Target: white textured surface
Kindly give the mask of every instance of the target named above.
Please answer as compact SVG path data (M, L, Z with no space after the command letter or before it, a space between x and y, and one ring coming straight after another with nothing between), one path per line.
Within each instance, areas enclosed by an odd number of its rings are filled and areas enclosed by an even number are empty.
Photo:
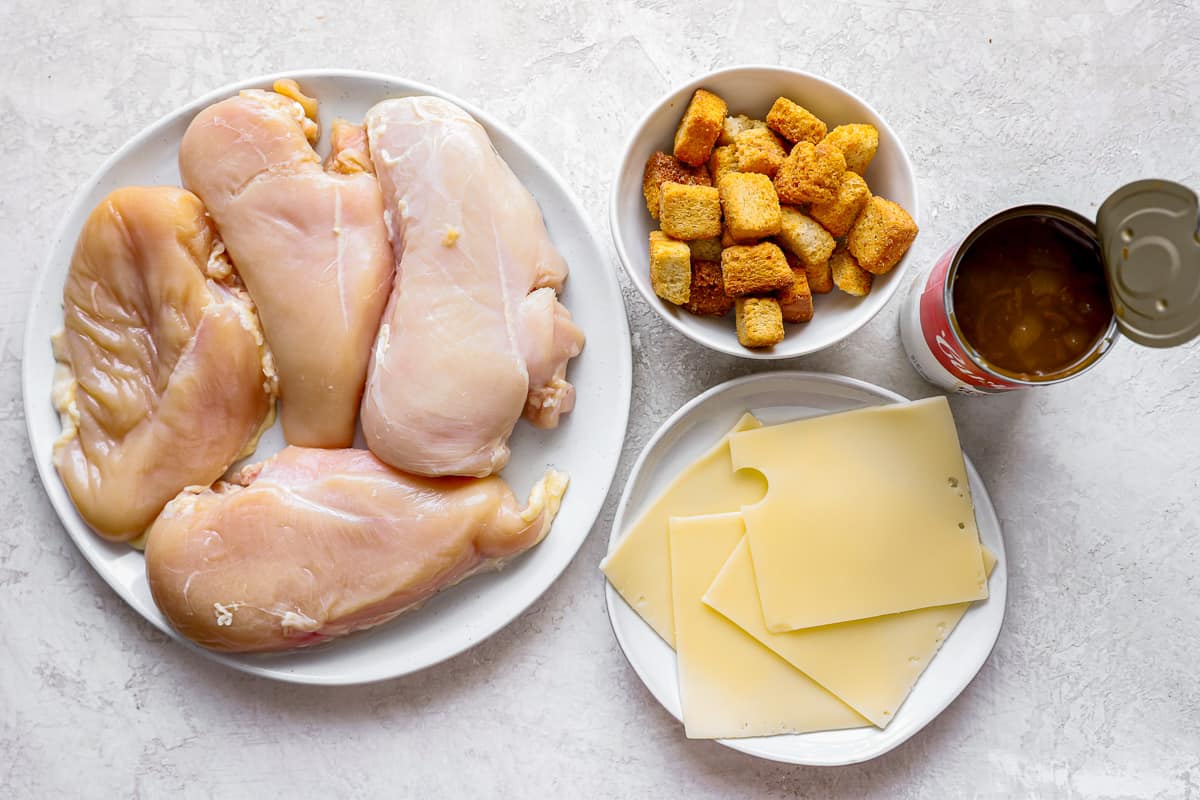
M1200 187L1196 146L1200 91L1200 8L1194 0L1018 3L629 3L372 3L371 13L297 3L55 3L6 0L0 4L0 221L8 262L0 277L0 476L7 488L0 525L0 786L5 797L88 796L367 796L374 795L791 797L1200 797L1200 512L1200 343L1161 353L1124 345L1090 376L1043 392L954 402L964 444L989 485L1006 533L1010 562L1009 615L995 651L977 679L942 717L898 751L867 765L828 770L773 766L705 742L690 742L637 682L615 647L604 613L599 562L616 496L566 575L518 622L465 656L405 680L342 690L294 688L240 675L187 654L130 612L89 570L58 525L31 468L19 396L19 362L27 296L50 234L76 186L128 137L175 105L234 79L285 68L336 65L393 72L444 87L506 120L571 180L603 235L609 177L626 132L655 97L697 73L736 62L779 63L819 72L863 94L899 130L914 157L926 218L914 255L925 264L988 212L1030 200L1062 204L1087 213L1126 180L1161 175ZM648 434L683 401L722 379L769 367L711 355L669 330L627 289L637 386L619 485ZM901 358L894 305L834 351L777 366L843 372L913 396L931 394Z

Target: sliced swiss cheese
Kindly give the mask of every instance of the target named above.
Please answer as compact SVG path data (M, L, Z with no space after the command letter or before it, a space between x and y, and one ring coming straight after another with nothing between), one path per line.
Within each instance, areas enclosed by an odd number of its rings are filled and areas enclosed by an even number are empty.
M685 730L688 738L736 738L859 727L869 723L854 710L751 637L733 623L703 603L702 597L745 533L740 513L674 518L669 521L669 548L679 684Z
M765 476L769 487L762 502L742 508L764 619L770 632L780 632L986 598L987 583L965 467L950 408L943 397L827 415L734 434L730 440L733 469L755 469Z
M704 595L704 602L881 728L886 727L940 647L968 609L969 603L930 607L891 615L782 633L769 633L763 620L748 543L742 539ZM995 564L995 557L984 547L982 556L989 575Z
M668 537L670 517L739 511L743 505L756 502L763 497L766 486L762 476L752 472L734 473L730 464L729 438L733 433L760 427L761 423L747 412L711 449L681 472L646 509L630 527L600 566L608 580L629 605L670 645L674 646L674 637Z

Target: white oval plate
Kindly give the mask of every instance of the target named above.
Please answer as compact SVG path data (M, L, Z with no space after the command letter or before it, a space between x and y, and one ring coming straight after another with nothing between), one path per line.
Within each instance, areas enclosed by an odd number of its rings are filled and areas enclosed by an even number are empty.
M627 525L684 467L710 448L748 410L767 425L867 406L905 401L901 395L865 382L836 375L799 372L770 372L733 380L708 390L682 407L656 432L635 464L615 515L609 547L610 551ZM844 765L872 759L900 745L928 724L958 696L985 662L999 634L1005 610L1007 571L1002 533L984 483L970 461L966 462L981 540L997 555L998 563L990 579L990 598L971 607L927 668L890 725L884 730L872 728L767 737L718 740L721 744L760 758L805 765ZM606 605L615 636L635 672L659 702L678 719L682 719L674 652L610 586L606 584Z
M918 193L912 164L899 137L869 103L836 83L802 71L776 66L735 66L703 75L671 91L649 109L628 139L615 177L610 202L610 228L621 263L646 302L671 326L698 343L723 353L749 359L782 359L811 354L834 345L863 327L889 302L909 273L911 260L907 253L893 270L876 278L866 298L854 298L839 291L814 296L815 316L808 324L788 324L786 339L772 348L750 349L739 344L732 314L720 318L696 316L655 296L649 277L648 234L658 226L647 211L642 189L644 165L655 150L670 151L676 127L696 88L710 89L728 101L731 115L741 113L762 118L778 96L789 96L832 126L849 123L872 123L880 132L879 150L864 175L873 193L901 204L920 224Z
M315 684L354 684L396 677L433 665L486 639L530 606L565 569L586 537L608 493L624 440L631 392L630 340L622 299L607 253L598 246L582 208L554 170L499 122L476 107L429 86L385 75L341 70L306 70L252 79L219 89L169 114L131 139L81 188L54 238L34 292L26 334L23 368L24 405L37 468L56 512L83 555L122 598L160 630L200 653L237 669L285 681ZM571 484L551 533L537 548L510 563L502 572L477 576L433 598L421 609L378 628L314 648L273 655L221 655L193 646L174 633L150 598L141 552L99 539L77 514L51 463L51 447L61 428L50 401L53 366L49 335L62 324L61 291L77 235L89 211L112 189L131 184L180 184L176 153L184 130L199 110L244 88L269 88L275 78L294 77L308 94L318 97L325 144L330 120L339 116L357 122L374 103L386 98L418 94L439 95L463 107L486 128L496 148L540 204L550 235L572 268L562 299L588 337L583 353L571 363L568 375L577 388L577 406L556 430L540 431L522 422L512 437L512 459L503 474L520 498L549 464L569 472ZM284 446L278 424L264 436L251 460L259 461Z

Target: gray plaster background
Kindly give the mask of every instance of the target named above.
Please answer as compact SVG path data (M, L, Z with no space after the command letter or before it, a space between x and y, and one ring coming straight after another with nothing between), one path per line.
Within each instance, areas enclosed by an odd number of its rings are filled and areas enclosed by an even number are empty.
M926 265L988 212L1027 201L1058 203L1089 214L1108 192L1130 179L1160 175L1200 186L1200 7L1195 0L1038 3L738 2L370 2L318 8L316 3L0 1L0 225L6 264L0 272L0 718L0 795L7 797L407 796L598 797L1200 797L1200 343L1160 353L1124 344L1091 376L1032 394L953 402L964 444L989 485L1007 536L1010 577L1008 616L996 649L976 680L941 717L899 750L868 764L840 769L799 768L761 762L709 742L691 742L642 687L617 650L606 620L599 572L617 490L573 565L540 601L505 631L458 659L405 679L355 689L302 688L246 677L186 653L137 617L92 573L58 525L32 468L21 409L19 370L26 301L49 238L77 186L129 136L177 105L230 81L281 69L335 65L390 72L438 85L502 117L569 178L607 244L607 192L624 137L649 103L674 85L719 66L752 61L809 69L846 85L873 103L905 139L919 177L924 219L913 257ZM846 373L915 396L933 393L906 365L897 337L895 303L841 347L797 362L757 365L707 353L673 332L626 286L635 362L633 413L616 489L649 435L679 405L706 387L756 369L801 368Z

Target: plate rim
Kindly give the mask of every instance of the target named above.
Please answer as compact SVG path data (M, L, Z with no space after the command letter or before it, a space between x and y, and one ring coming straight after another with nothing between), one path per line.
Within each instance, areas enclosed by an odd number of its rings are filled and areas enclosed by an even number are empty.
M620 152L616 174L612 181L608 206L609 232L620 263L639 295L671 327L695 343L717 352L753 361L773 361L800 358L834 347L859 331L880 314L895 298L903 279L891 281L885 290L888 294L876 309L832 342L799 348L796 352L776 352L772 349L753 350L719 341L708 341L682 322L677 315L661 308L661 300L634 279L633 261L627 254L620 230L620 181L621 173L650 120L670 98L682 92L702 88L706 82L730 73L751 70L762 70L811 80L841 92L874 113L888 137L896 143L902 164L912 177L912 208L909 213L915 223L920 224L920 196L918 176L903 141L885 117L867 100L836 81L808 71L778 64L744 63L720 68L676 84L655 99L638 120ZM906 252L897 268L908 266L910 253Z
M507 124L470 102L427 83L381 72L344 68L302 68L267 73L225 84L164 113L136 132L111 154L74 191L48 241L31 288L29 314L22 339L21 389L26 435L42 489L59 525L94 572L136 615L176 643L215 662L247 674L291 684L323 686L353 686L398 679L440 664L465 652L491 638L526 612L561 578L595 530L614 483L628 433L628 421L632 403L632 347L627 314L621 285L613 269L604 270L601 279L608 283L622 311L611 324L618 326L614 334L625 346L617 346L618 363L617 388L620 437L620 443L613 449L601 499L586 516L591 520L570 557L532 598L495 629L462 643L421 664L394 672L376 671L362 677L324 678L253 663L254 654L226 654L203 648L186 639L161 619L145 615L126 595L128 589L112 579L96 553L84 545L60 512L50 485L61 482L49 458L43 459L37 452L31 412L34 401L32 356L44 342L36 341L37 322L56 250L76 219L85 212L86 198L117 164L179 118L188 115L244 89L259 88L282 79L326 79L370 82L403 87L410 94L429 94L455 103L486 127L504 134L561 191L571 211L581 221L580 236L603 263L611 262L610 254L601 245L589 215L570 184L546 158ZM84 522L86 536L97 536Z
M620 537L632 489L652 451L682 420L715 397L746 385L770 379L811 380L864 391L891 404L912 401L900 393L863 380L835 373L799 370L774 370L750 374L719 383L690 399L664 421L646 443L630 471L614 514L605 555L610 554ZM963 456L968 475L974 472L984 490L983 503L973 496L977 513L982 509L994 523L999 538L998 567L992 578L1000 579L988 598L1000 593L1000 617L990 643L983 648L967 679L949 693L934 713L904 736L868 753L844 758L783 757L756 752L741 739L714 739L716 743L747 755L766 760L805 766L842 766L867 762L886 754L910 740L942 714L978 675L996 645L1007 611L1007 557L1002 528L982 476L964 451ZM658 697L639 664L630 656L629 646L615 620L618 604L632 611L641 625L650 627L628 604L601 574L604 585L606 614L619 650L646 690L664 710L682 724L682 720Z

